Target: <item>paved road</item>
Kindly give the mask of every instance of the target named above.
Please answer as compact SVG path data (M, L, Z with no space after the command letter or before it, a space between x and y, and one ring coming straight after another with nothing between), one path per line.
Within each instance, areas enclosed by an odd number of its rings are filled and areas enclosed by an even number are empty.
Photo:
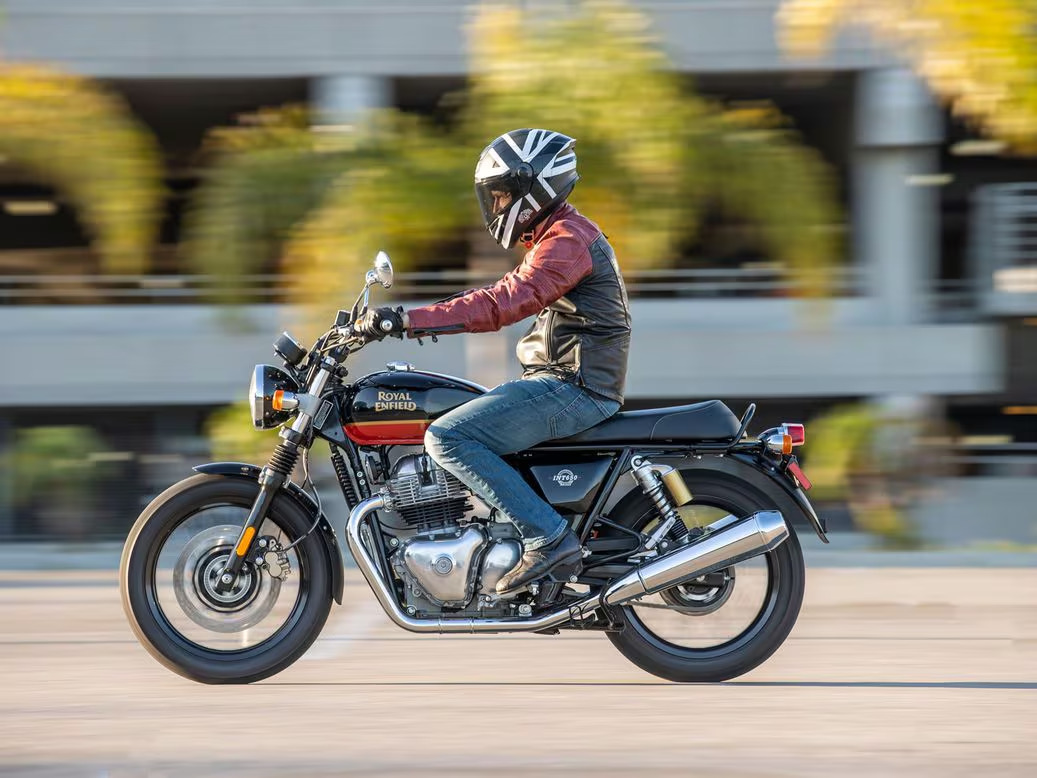
M190 683L161 668L135 643L124 621L112 573L0 573L0 774L63 776L140 775L520 775L533 773L706 775L1037 775L1037 569L812 569L801 621L784 648L759 670L732 683L710 686L681 686L662 682L630 666L602 636L415 637L392 628L361 581L351 577L345 607L335 609L324 636L304 659L275 679L249 687L208 687Z

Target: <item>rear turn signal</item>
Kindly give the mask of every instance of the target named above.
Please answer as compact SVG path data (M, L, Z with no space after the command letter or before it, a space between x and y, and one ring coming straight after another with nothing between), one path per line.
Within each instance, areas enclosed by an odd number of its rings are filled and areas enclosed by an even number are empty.
M803 445L805 441L805 428L803 424L794 424L786 423L778 427L772 428L761 434L760 439L771 451L785 455L791 454L795 446Z

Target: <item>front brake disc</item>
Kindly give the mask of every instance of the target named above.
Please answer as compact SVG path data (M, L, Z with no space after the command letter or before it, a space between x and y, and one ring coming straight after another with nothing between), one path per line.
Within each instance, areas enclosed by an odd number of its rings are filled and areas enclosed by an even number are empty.
M259 623L270 613L277 601L281 586L281 580L261 573L255 566L249 565L241 570L230 592L223 593L216 591L216 584L223 569L229 559L241 528L230 524L210 528L198 533L186 543L174 566L173 573L173 586L177 601L184 613L197 625L215 632L230 633L241 632Z

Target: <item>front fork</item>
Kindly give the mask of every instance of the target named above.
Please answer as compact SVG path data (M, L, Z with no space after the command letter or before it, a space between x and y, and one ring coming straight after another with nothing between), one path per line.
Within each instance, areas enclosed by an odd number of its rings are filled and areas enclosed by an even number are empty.
M234 582L250 552L258 530L265 518L278 492L288 480L302 447L289 441L282 441L277 447L269 462L259 474L260 490L235 544L234 549L216 587L218 593L224 593L232 588Z
M299 456L307 445L312 418L310 413L301 411L291 426L281 430L282 440L275 449L268 463L262 470L258 478L260 490L234 546L234 550L216 586L217 593L225 593L231 589L251 550L259 528L264 520L277 494L289 480ZM335 364L329 361L317 372L306 393L311 396L320 397L332 373Z

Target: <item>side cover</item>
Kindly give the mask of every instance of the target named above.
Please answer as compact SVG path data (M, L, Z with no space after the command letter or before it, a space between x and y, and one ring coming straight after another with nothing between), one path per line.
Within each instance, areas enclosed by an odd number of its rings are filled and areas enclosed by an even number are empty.
M615 457L602 457L579 462L570 462L526 464L530 475L526 477L551 505L562 514L584 514L591 508Z

